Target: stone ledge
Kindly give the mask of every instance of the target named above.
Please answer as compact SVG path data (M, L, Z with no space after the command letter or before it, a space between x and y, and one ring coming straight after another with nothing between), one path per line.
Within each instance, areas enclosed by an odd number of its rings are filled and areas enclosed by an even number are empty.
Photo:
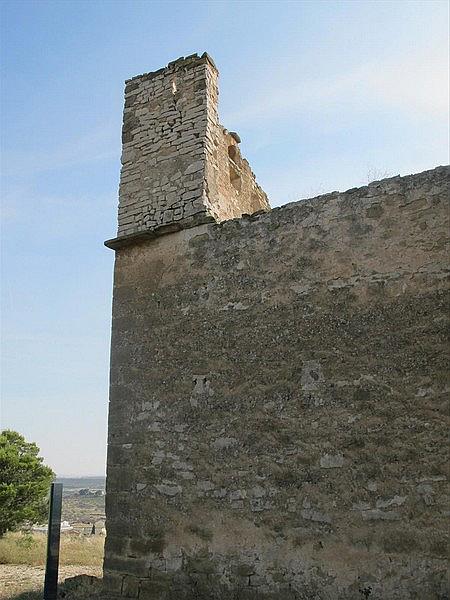
M117 250L123 247L142 243L164 235L180 231L184 229L189 229L201 225L211 223L216 223L215 219L205 212L201 212L179 221L162 225L154 229L139 231L129 234L116 237L105 241L104 245L110 249Z

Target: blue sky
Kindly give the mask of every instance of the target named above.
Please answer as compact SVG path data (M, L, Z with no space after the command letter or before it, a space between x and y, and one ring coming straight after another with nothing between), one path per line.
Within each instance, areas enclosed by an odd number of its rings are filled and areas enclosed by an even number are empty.
M113 255L101 242L115 235L123 85L125 78L159 68L179 56L208 50L220 70L220 112L223 125L240 133L243 152L274 205L361 185L379 176L412 173L448 163L447 72L448 6L446 1L243 1L52 1L5 0L1 3L2 83L1 90L2 198L2 363L1 426L16 429L39 444L46 461L61 475L101 474L105 463L111 294Z

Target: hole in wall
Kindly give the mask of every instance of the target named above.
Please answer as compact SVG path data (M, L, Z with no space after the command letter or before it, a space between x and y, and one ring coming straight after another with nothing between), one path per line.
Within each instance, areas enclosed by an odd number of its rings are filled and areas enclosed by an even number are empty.
M228 147L228 154L229 158L235 162L237 165L238 161L238 157L239 155L237 147L235 145L231 145L229 146Z
M230 162L230 181L232 185L238 192L241 191L242 185L241 175L239 170L238 169L235 164Z
M232 185L238 192L241 191L242 186L241 173L239 166L240 161L240 157L238 149L236 145L231 145L228 147L229 165L229 169L230 181Z

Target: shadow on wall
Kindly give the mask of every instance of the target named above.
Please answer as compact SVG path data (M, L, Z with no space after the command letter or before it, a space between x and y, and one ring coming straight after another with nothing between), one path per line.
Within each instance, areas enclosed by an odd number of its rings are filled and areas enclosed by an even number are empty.
M43 588L41 591L37 591L20 593L20 594L8 597L7 600L42 600L43 596Z
M70 577L59 583L58 590L58 599L75 600L93 600L100 598L100 594L102 583L102 579L94 576L86 575L79 575L74 577ZM0 600L42 600L44 593L43 586L31 591L26 591L6 596L0 595Z

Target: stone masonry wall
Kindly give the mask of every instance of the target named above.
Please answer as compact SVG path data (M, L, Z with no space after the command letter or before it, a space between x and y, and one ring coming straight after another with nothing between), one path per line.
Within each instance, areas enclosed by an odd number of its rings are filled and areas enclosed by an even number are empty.
M126 82L124 115L122 138L123 143L122 166L119 195L118 237L131 236L173 224L183 227L206 220L208 216L221 220L270 208L266 196L256 183L247 163L242 161L240 183L234 180L239 190L232 185L225 137L217 115L218 90L217 85L218 72L211 59L205 54L201 57L195 55L172 62L165 68L136 77ZM230 193L227 208L222 195ZM234 138L229 144L235 144Z
M312 600L443 600L447 598L446 561L448 530L447 444L448 410L448 325L447 264L449 168L442 167L416 175L392 178L361 188L302 201L256 216L194 227L117 249L114 281L107 493L107 533L104 571L105 597L162 600Z

